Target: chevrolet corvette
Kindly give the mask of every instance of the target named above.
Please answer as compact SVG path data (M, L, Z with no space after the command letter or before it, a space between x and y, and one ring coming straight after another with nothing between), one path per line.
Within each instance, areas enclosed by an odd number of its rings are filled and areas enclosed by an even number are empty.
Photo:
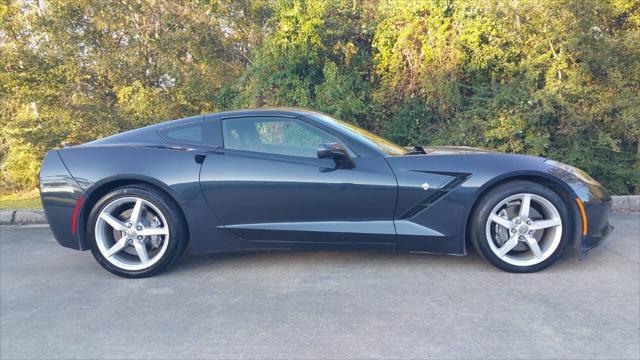
M481 257L501 270L522 273L539 271L553 264L569 245L583 256L607 237L612 229L608 220L612 199L600 184L583 171L569 165L539 157L503 153L467 147L403 147L355 126L320 113L297 109L264 109L233 111L190 117L132 130L84 144L49 151L43 161L39 180L43 206L54 237L63 247L91 251L98 263L110 272L123 277L148 277L166 268L185 254L303 249L342 250L369 250L464 255L473 247Z

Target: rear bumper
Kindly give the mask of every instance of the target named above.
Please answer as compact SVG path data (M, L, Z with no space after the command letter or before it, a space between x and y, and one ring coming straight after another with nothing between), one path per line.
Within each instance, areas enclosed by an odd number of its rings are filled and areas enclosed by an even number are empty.
M40 192L43 208L54 237L62 246L80 250L85 250L77 236L74 213L77 214L76 208L83 191L77 182L71 175L66 168L57 150L52 150L47 153L43 161L40 172Z

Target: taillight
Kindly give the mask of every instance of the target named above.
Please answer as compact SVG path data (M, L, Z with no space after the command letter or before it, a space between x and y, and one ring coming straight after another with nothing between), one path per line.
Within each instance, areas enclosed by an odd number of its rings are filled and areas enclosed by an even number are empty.
M77 218L83 202L84 200L83 196L81 195L78 199L76 203L72 217L72 221L71 228L72 234L75 234L77 230Z

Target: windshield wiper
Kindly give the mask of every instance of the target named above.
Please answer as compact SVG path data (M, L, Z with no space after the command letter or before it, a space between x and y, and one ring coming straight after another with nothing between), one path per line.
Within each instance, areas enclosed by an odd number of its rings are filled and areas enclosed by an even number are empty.
M405 153L403 154L406 155L415 155L426 154L426 152L423 147L419 146L414 146L412 150Z

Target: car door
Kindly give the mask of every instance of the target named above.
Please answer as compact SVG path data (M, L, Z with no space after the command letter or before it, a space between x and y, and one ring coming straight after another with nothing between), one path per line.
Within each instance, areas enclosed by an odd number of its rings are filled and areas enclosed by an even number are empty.
M383 157L360 157L349 150L354 162L352 167L339 167L332 159L318 159L316 149L320 143L329 142L343 143L338 134L302 118L281 116L250 116L221 119L224 147L207 155L201 170L201 187L207 201L215 214L227 229L243 239L252 241L352 243L357 244L376 243L393 245L395 238L393 219L397 193L397 184L394 175Z

